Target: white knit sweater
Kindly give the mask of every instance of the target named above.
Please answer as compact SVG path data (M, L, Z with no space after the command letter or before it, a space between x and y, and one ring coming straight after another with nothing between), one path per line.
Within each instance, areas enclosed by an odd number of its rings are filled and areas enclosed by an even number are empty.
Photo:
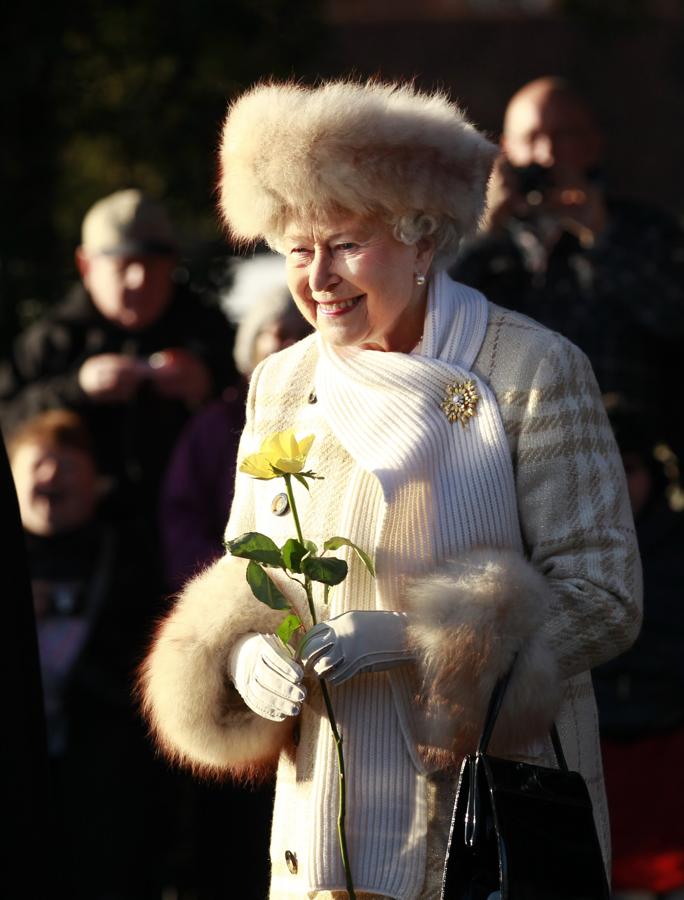
M354 777L350 791L351 856L358 886L389 897L432 897L439 880L451 795L423 772L425 756L416 747L431 743L419 720L405 715L405 699L415 687L414 676L425 672L426 709L447 711L446 731L440 736L456 758L471 748L492 683L511 658L501 650L530 634L528 622L521 631L515 621L519 607L541 607L544 592L552 604L536 627L564 681L564 700L557 719L569 764L581 770L592 794L599 831L607 854L607 823L589 668L627 647L638 631L640 600L638 557L620 462L589 366L576 348L532 322L489 305L486 334L470 371L497 398L510 457L525 556L517 572L498 565L495 549L483 547L474 567L462 553L464 569L446 565L420 581L435 588L435 597L417 593L409 608L403 595L395 605L413 610L412 636L419 648L418 673L406 666L404 685L390 685L387 674L360 675L332 694L343 728L353 715L373 723L381 709L382 728L348 729L345 751ZM298 898L341 885L326 847L336 846L329 810L335 806L336 781L329 755L328 722L314 681L299 721L296 749L287 744L292 722L276 725L250 713L226 680L226 656L235 638L249 630L273 631L280 617L250 597L240 561L228 557L191 583L162 627L142 673L147 713L166 753L202 770L245 772L280 755L272 844L272 896ZM386 573L400 570L408 540L417 554L439 557L425 535L402 526L406 510L417 509L418 484L392 496L397 516L387 519L382 480L361 468L330 429L319 403L306 402L315 384L318 355L314 337L268 360L255 373L248 402L248 420L240 453L253 452L266 435L287 427L316 436L308 462L324 478L307 491L295 486L304 535L318 543L334 534L347 535L366 548L378 547L382 603ZM292 536L291 516L273 516L270 503L280 487L239 475L227 534L231 537L248 530L262 530L280 543ZM549 678L516 663L518 678L506 694L511 720L520 726L545 692ZM356 559L349 556L349 577L333 597L334 609L375 605L377 586ZM394 805L385 770L403 767L412 797ZM297 874L291 873L285 863L286 850L298 856ZM394 828L407 855L396 861ZM498 547L516 546L504 530ZM426 876L421 889L417 873L424 858ZM542 717L535 727L543 735L549 720ZM419 729L414 742L406 739L412 727ZM496 594L503 602L485 612ZM537 761L551 761L544 746ZM444 545L459 548L456 537ZM331 776L317 778L317 767ZM352 410L359 418L370 411Z
M330 347L318 336L319 362L315 378L320 415L354 461L342 506L343 514L337 533L350 538L375 556L377 582L352 576L334 592L330 615L352 609L401 608L404 580L435 569L453 555L478 545L522 550L510 454L496 401L487 385L470 371L485 336L488 314L487 301L478 292L454 283L442 272L431 283L420 356ZM332 693L344 741L348 784L355 801L348 804L347 828L355 882L359 889L402 900L418 898L424 881L427 817L425 769L418 756L410 709L414 690L405 671L358 679ZM318 729L310 806L300 814L321 824L310 831L307 850L300 860L303 884L309 891L344 887L335 823L338 804L336 752L328 727ZM474 380L479 398L475 414L466 427L448 420L441 406L448 384Z

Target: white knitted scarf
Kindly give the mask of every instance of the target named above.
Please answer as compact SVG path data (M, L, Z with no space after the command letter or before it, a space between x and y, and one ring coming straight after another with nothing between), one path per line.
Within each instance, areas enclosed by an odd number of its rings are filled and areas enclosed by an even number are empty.
M406 354L331 347L318 336L319 360L315 385L322 412L338 440L363 469L374 474L380 482L389 514L398 495L410 484L420 485L420 500L409 526L408 545L393 548L392 557L400 553L402 570L420 571L432 567L457 552L473 546L521 547L513 473L509 450L496 400L487 385L470 371L482 344L487 326L488 303L480 293L453 281L444 273L438 273L431 282L420 354ZM473 380L479 397L476 414L465 427L449 421L441 406L450 384ZM378 587L381 605L393 607L392 591L383 589L392 572L378 560ZM387 546L375 547L376 553L388 553Z
M340 532L374 553L378 577L369 595L362 582L349 577L338 592L332 613L352 608L401 608L403 578L425 572L472 546L521 548L512 462L497 403L489 387L471 371L487 329L488 305L485 297L440 273L431 280L422 344L412 355L328 346L320 337L316 386L319 408L338 440L359 465L345 500ZM356 803L349 804L348 819L352 834L362 835L351 857L359 887L404 900L418 897L424 876L427 821L425 771L418 755L411 713L412 686L405 668L388 672L388 679L362 675L334 693L335 710L344 725L350 784L357 784ZM334 831L336 800L334 753L324 729L317 749L313 790L315 815L321 825L310 846L310 883L318 887L339 885L341 875ZM451 384L473 380L478 398L476 414L465 427L449 420L440 406Z

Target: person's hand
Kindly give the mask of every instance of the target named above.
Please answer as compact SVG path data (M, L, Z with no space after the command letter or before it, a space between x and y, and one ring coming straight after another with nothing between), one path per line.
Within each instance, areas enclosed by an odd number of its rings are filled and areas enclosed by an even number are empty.
M524 217L529 211L529 203L519 189L518 178L512 166L503 155L499 155L494 164L487 188L487 206L484 224L485 231L493 231L504 226L511 217Z
M299 650L299 655L305 670L311 669L319 677L334 685L339 685L358 673L384 670L406 663L415 657L405 648L405 632L407 617L403 612L380 611L349 611L315 626L306 633Z
M79 371L78 380L81 388L94 402L109 403L124 403L131 399L141 383L147 376L147 365L140 360L120 354L109 353L92 356L84 362Z
M262 717L277 722L283 721L287 716L298 716L307 691L300 685L304 674L302 667L293 659L285 645L276 635L253 633L237 640L229 656L229 670L232 681L248 707Z
M160 394L169 398L181 400L190 408L195 408L208 399L212 388L212 377L205 363L185 349L168 349L153 354L149 360L152 383Z

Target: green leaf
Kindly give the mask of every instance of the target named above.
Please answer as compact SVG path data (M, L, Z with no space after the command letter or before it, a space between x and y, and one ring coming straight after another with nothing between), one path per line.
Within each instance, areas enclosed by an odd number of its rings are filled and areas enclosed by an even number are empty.
M233 556L255 560L266 565L283 568L283 560L279 549L272 539L260 533L254 532L248 532L231 541L226 542L227 549Z
M313 542L309 540L305 540L304 545L309 553L313 556L316 556L318 553L318 549L317 545Z
M306 479L302 474L298 473L293 473L293 477L301 484L302 484L307 491L310 491L310 489Z
M281 552L282 557L285 567L292 572L302 573L301 564L302 559L309 550L302 543L297 540L292 538L287 541L283 546Z
M336 585L343 581L347 575L348 567L346 561L335 558L326 558L311 556L305 558L302 562L302 572L311 579L329 585Z
M299 618L293 614L289 614L281 623L276 632L276 633L286 645L288 645L292 637L302 624Z
M364 564L371 575L375 577L375 571L374 564L369 555L350 540L339 536L333 537L327 540L324 545L324 550L335 550L342 546L347 546L353 549Z
M277 610L285 610L290 608L284 596L270 577L258 562L253 560L248 563L246 574L246 578L256 598L271 608Z

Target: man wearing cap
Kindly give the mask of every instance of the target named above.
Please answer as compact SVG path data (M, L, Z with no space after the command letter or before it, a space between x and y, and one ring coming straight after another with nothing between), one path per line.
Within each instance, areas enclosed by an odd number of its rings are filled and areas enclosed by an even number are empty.
M236 377L232 357L233 331L222 313L177 287L171 279L180 254L177 239L163 206L137 190L121 190L98 201L87 213L82 223L82 241L75 254L82 284L43 318L17 337L8 360L0 366L0 420L4 430L45 409L63 407L74 409L84 417L94 435L99 466L112 479L117 508L127 513L155 514L159 482L169 454L183 424L194 410L224 389Z

